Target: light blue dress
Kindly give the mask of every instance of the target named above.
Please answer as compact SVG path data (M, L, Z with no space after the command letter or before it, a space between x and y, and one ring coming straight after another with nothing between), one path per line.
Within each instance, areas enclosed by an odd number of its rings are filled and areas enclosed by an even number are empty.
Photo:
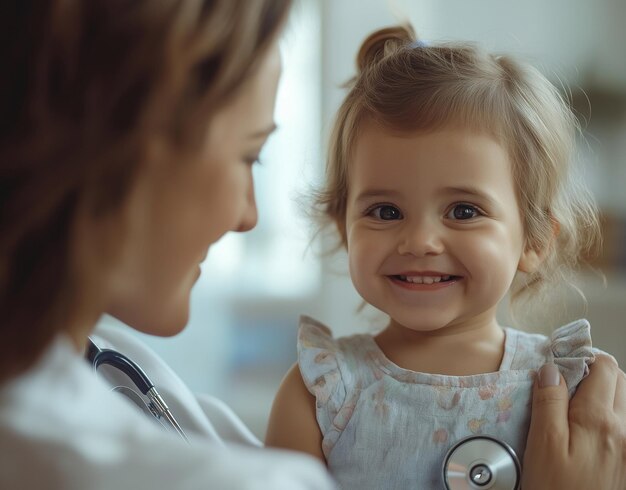
M579 382L588 374L588 366L594 359L588 321L579 320L558 329L549 337L506 328L505 352L498 372L468 376L451 376L421 373L404 369L391 362L378 347L371 335L358 335L335 339L327 327L311 318L302 316L298 337L298 363L305 384L316 399L316 415L323 437L322 447L330 471L343 489L444 489L441 473L446 452L460 439L473 435L489 435L504 441L513 448L521 460L524 453L529 424L533 381L539 368L547 361L553 360L566 380L571 396Z

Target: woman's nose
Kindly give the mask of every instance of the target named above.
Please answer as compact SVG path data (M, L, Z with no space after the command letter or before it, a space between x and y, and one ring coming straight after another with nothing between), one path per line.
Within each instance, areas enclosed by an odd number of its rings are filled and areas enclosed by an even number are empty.
M254 190L254 186L251 184L247 197L247 201L245 207L239 226L235 231L240 232L246 232L252 230L256 225L258 221L258 214Z
M398 245L398 253L401 255L413 255L417 257L429 255L437 255L443 253L444 247L441 231L436 223L429 223L422 221L419 223L413 223L407 222L402 231Z

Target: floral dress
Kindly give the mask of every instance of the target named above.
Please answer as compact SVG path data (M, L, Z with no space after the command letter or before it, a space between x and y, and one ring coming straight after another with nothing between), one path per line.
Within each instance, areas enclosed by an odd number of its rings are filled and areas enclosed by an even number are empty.
M579 320L559 328L549 337L505 327L505 351L498 372L466 376L452 376L415 372L401 368L386 358L371 335L357 335L335 339L327 327L311 318L302 316L298 336L298 364L305 384L316 399L316 416L323 436L322 447L329 469L343 489L443 489L442 464L448 449L462 438L473 435L489 435L510 444L521 460L525 447L530 418L532 389L537 370L547 361L554 361L567 383L571 396L579 383L588 374L588 365L594 361L589 322Z

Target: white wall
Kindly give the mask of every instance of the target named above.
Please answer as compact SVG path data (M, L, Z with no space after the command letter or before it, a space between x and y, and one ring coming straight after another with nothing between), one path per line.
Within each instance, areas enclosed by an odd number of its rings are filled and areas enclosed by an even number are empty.
M626 20L626 3L622 0L527 0L523 1L493 0L321 0L323 5L324 81L325 98L324 111L327 117L335 110L342 96L335 88L353 74L355 54L363 38L374 29L408 20L412 22L421 38L436 40L450 40L461 39L479 42L492 50L518 53L535 61L549 72L553 70L572 84L581 83L588 73L601 83L621 87L626 86L626 60L623 53L626 42L626 31L623 27Z

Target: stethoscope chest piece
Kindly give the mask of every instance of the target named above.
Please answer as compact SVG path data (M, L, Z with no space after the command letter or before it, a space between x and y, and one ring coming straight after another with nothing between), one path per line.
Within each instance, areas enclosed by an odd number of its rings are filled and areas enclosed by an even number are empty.
M466 490L479 489L502 490L517 490L519 487L521 471L519 461L513 449L505 443L489 436L471 436L456 443L448 452L444 460L443 469L443 478L446 490Z

